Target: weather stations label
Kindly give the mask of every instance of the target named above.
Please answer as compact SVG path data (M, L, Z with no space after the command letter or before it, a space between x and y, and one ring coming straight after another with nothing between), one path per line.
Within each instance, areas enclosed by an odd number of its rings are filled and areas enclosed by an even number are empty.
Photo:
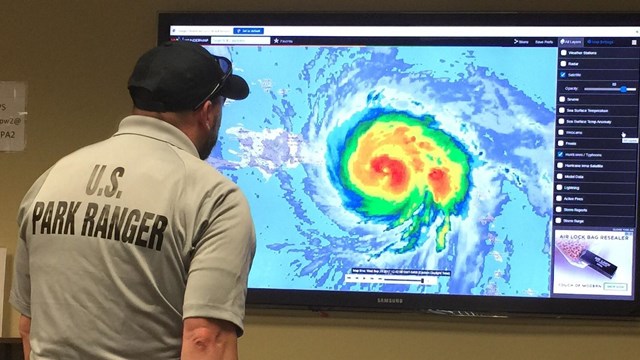
M633 267L632 258L634 241L635 237L633 231L593 231L555 230L554 234L553 291L556 294L615 296L632 296Z
M4 81L0 81L0 151L23 151L25 147L25 126L24 122L26 115L25 107L26 103L26 83L22 82Z

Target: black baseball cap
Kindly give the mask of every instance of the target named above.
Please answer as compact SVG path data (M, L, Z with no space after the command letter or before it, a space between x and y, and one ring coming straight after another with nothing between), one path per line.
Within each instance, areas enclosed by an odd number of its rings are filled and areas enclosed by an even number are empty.
M196 109L214 96L222 96L226 98L238 100L246 98L249 93L249 88L247 83L242 77L232 74L231 62L227 58L213 55L201 46L187 41L163 43L143 54L137 62L128 81L128 88L135 106L142 110L162 112L176 112Z

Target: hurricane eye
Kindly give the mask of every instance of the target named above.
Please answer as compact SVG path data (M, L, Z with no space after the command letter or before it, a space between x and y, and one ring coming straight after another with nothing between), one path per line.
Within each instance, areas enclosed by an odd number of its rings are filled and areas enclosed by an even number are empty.
M336 152L340 157L327 163L339 168L336 184L348 209L365 219L394 228L405 228L400 240L401 246L397 252L405 252L413 249L424 241L424 229L433 227L437 229L436 250L441 251L446 247L445 238L450 229L450 217L456 213L460 203L464 201L469 185L469 170L468 157L461 146L452 138L442 131L429 126L431 121L399 113L388 113L360 122L351 131L345 132L348 136Z

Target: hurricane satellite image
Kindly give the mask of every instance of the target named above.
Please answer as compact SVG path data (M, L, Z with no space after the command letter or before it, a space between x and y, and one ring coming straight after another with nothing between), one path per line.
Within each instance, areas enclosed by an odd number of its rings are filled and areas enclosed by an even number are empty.
M372 47L239 46L235 47L209 47L209 51L232 58L235 72L249 81L251 92L247 100L226 103L219 142L208 162L240 185L250 202L255 223L258 247L249 286L254 288L523 296L548 297L550 290L556 56L556 48L468 47ZM435 284L346 283L345 278L354 268L430 270L447 270L451 276L440 276Z

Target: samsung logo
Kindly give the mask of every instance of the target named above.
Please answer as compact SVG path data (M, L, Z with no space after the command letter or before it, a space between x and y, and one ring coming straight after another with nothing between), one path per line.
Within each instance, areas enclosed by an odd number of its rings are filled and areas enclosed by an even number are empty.
M377 298L377 303L392 304L401 304L403 303L403 299L401 298Z

